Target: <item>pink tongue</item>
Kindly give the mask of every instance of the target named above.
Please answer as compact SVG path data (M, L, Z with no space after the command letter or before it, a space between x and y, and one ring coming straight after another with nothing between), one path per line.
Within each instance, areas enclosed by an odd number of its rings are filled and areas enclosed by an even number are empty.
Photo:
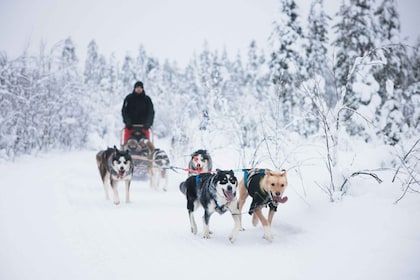
M120 170L118 174L118 177L122 177L124 175L124 171L122 170Z
M233 192L224 192L226 198L228 202L229 202L233 201L235 197Z
M281 198L277 197L275 197L275 201L279 203L283 203L287 202L288 198L289 197L285 196Z

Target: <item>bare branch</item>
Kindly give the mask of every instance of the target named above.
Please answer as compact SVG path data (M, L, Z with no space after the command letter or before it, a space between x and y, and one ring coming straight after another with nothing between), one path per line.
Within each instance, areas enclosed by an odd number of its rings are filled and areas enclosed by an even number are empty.
M392 180L392 182L394 182L396 177L399 172L400 168L403 166L405 166L405 164L404 164L407 158L414 149L416 145L420 142L420 137L405 155L401 160L401 164L398 168Z
M409 182L408 182L406 187L404 191L400 197L393 203L396 204L397 204L406 194L408 190L409 189L412 182L412 180L411 178Z
M344 187L351 177L353 177L359 175L368 175L374 178L378 183L382 183L383 181L374 173L369 172L365 171L358 171L353 173L348 177L346 178L340 188L340 191L343 191Z

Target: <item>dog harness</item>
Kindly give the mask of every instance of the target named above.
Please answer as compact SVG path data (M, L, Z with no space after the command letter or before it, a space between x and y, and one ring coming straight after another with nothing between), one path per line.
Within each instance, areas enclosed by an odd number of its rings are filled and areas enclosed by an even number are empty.
M270 193L264 190L260 186L260 181L265 175L265 169L260 169L250 174L249 169L243 169L244 175L244 183L246 190L247 188L248 193L253 199L250 206L248 213L252 215L257 207L262 206L269 206L272 211L277 211L277 203L274 202Z

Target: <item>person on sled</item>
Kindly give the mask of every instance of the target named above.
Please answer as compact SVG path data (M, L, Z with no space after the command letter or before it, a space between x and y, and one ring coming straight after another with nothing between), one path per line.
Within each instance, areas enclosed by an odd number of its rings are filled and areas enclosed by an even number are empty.
M150 140L150 128L152 127L154 119L154 107L151 98L145 93L142 81L137 81L134 85L133 92L127 95L124 100L122 108L122 115L125 126L123 136L123 140L125 144L133 132L133 125L140 125L143 127L141 129L147 139Z

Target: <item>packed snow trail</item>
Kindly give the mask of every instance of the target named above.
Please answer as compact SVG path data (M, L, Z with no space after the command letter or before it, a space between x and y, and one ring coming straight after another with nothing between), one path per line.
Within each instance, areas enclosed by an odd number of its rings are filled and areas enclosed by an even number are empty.
M233 223L231 214L219 215L214 213L209 223L214 234L210 240L201 239L202 229L201 217L197 216L198 236L191 235L185 199L178 189L179 184L187 174L170 172L168 192L151 190L147 182L133 181L131 191L131 203L127 204L123 201L117 206L106 200L95 161L95 151L55 153L33 157L21 158L12 163L0 163L0 172L2 176L0 206L0 279L141 279L145 277L156 279L197 279L212 279L219 277L241 279L257 279L273 277L292 279L419 279L420 273L420 225L418 221L420 207L417 196L408 196L397 205L393 204L401 189L387 182L379 186L369 181L358 181L353 186L354 190L342 202L330 203L325 195L315 195L320 190L315 187L308 194L306 202L299 198L293 188L298 179L293 173L289 174L288 202L280 207L273 221L274 240L271 244L262 238L262 227L252 227L250 215L245 214L242 219L246 230L239 233L235 243L231 244L228 239ZM124 187L122 183L119 187L120 194L124 194ZM317 174L305 173L311 178Z

